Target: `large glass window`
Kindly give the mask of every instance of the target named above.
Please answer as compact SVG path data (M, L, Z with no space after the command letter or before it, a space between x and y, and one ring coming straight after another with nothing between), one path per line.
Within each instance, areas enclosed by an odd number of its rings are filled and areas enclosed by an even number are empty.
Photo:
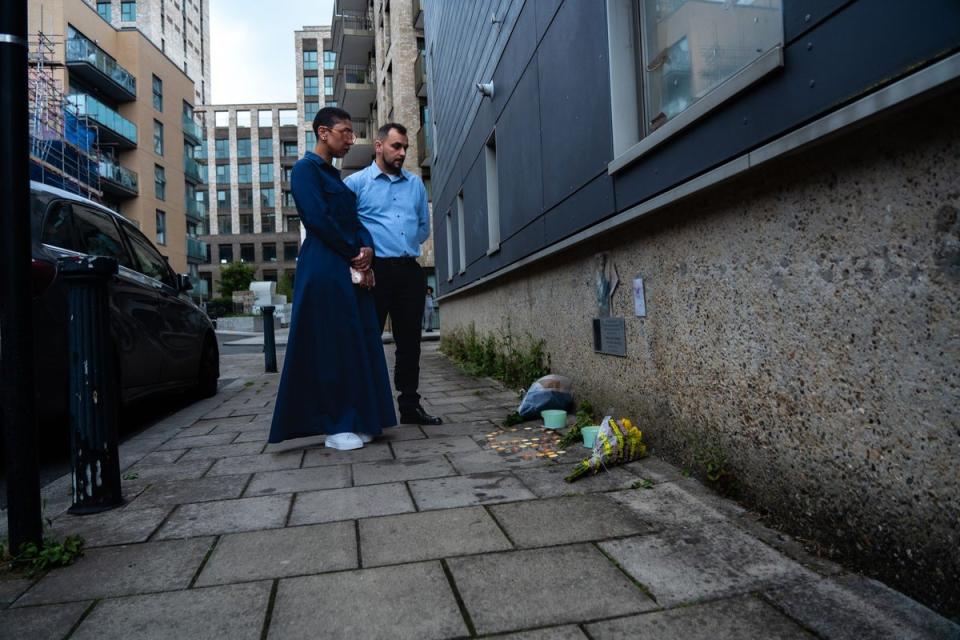
M285 242L283 248L283 255L284 261L295 261L298 256L298 250L299 248L297 242Z
M293 141L282 141L282 156L295 157L298 155L298 149L297 142Z
M232 228L232 218L230 212L226 213L218 213L217 219L218 223L218 233L222 235L228 235L233 233Z
M271 163L260 163L259 167L260 179L260 183L272 183L274 180L274 165Z
M219 260L220 264L228 264L233 262L233 249L232 245L228 244L219 244L218 247Z
M237 140L237 157L242 158L249 158L251 155L251 140L248 138L241 138Z
M264 262L277 262L277 247L276 243L264 243L262 246L262 254Z
M112 257L116 258L121 265L132 267L132 262L124 246L115 222L107 214L80 206L74 206L73 210L77 241L77 250L91 255Z
M153 107L158 111L163 112L163 83L161 79L155 75L152 75L152 95Z
M272 187L270 188L261 188L260 191L261 202L261 206L265 208L271 208L275 207L275 191Z
M230 179L229 164L217 164L216 167L216 180L217 184L230 184Z
M303 78L304 96L315 96L319 95L319 76L307 76Z
M285 207L295 207L295 202L291 191L285 190L282 193L282 205Z
M155 154L162 156L164 153L164 148L163 125L160 121L154 120L154 136L153 141Z
M229 158L230 154L229 139L224 138L215 140L215 156L218 158Z
M253 233L254 229L253 222L253 215L248 213L249 214L239 214L239 220L240 228L239 230L241 234L249 234Z
M253 204L253 190L248 188L242 188L238 190L238 199L240 207L248 208L252 208Z
M108 21L112 21L112 4L109 0L107 1L97 1L97 11L100 16L104 19Z
M136 21L137 17L137 3L134 1L125 1L127 0L121 2L121 20L130 22L132 21Z
M276 217L274 213L270 212L264 212L261 216L261 228L263 233L274 233L276 230Z
M287 166L283 166L281 172L281 181L284 182L289 183L291 179L292 167Z
M312 150L316 145L317 139L316 134L312 131L306 131L305 134L305 145L308 150Z
M166 184L165 171L164 167L155 164L155 197L159 200L165 200L165 186Z
M160 210L156 210L156 242L160 245L166 245L166 215L164 211Z
M319 110L320 106L318 101L304 101L304 115L305 123L308 123L312 125L313 120L316 114Z
M261 159L271 159L273 155L273 142L272 138L260 138L258 142L258 154Z
M237 165L238 173L238 183L244 183L244 184L252 182L252 165L249 163L241 163Z
M329 70L335 69L336 65L336 51L323 51L324 69Z
M318 51L311 51L303 50L303 70L318 70Z
M230 189L217 189L217 198L218 210L221 214L225 209L229 211L231 207Z
M240 261L243 263L251 263L255 261L255 252L253 244L240 244Z
M334 95L334 78L331 76L325 76L324 79L325 95Z

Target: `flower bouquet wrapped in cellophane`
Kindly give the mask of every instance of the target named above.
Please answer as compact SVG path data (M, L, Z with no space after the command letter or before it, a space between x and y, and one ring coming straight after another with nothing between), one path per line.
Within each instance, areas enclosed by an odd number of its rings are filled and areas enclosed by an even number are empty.
M642 441L642 432L626 418L622 418L618 421L607 415L600 426L590 457L585 459L576 465L571 473L564 479L568 482L573 482L589 473L596 474L603 468L630 462L646 456L646 446Z

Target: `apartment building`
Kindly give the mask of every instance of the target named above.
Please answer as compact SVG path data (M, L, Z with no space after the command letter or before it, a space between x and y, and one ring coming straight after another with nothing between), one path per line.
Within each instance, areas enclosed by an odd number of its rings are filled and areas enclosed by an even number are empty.
M66 0L31 0L29 7L29 30L36 54L31 60L31 153L33 178L67 187L103 202L134 222L162 251L177 272L198 275L197 265L207 252L197 238L204 221L204 212L197 204L195 193L202 178L193 156L203 134L194 121L194 85L188 75L137 29L113 27L88 4ZM72 147L63 134L70 134L71 121L82 127L88 142L85 163L96 167L82 178L87 188L79 188L79 181L58 176L47 155L51 149ZM68 123L66 132L47 125L59 119ZM195 295L205 295L198 285Z
M331 49L331 35L329 26L305 26L300 30L294 32L294 42L296 61L296 94L298 117L298 134L299 152L301 156L316 145L316 137L312 130L312 120L322 106L337 106L334 96L335 54Z
M294 277L300 240L300 223L290 189L290 175L293 166L300 157L303 140L302 116L297 103L286 103L201 106L198 110L206 123L206 138L202 158L207 164L207 188L196 193L200 206L209 210L209 227L201 238L210 249L199 269L199 277L207 284L213 298L219 295L220 266L238 261L255 266L257 279L278 282L285 274Z
M191 100L192 104L207 104L210 97L210 27L209 0L83 0L95 9L102 18L118 28L137 28L185 73L194 83L195 94Z

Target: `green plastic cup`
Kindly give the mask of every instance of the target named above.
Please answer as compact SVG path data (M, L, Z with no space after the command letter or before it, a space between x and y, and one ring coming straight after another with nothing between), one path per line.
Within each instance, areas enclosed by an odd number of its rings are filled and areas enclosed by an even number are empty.
M564 410L545 410L541 412L544 423L544 427L550 429L558 429L563 428L566 424L566 420L567 412Z
M581 433L583 440L584 447L592 449L595 443L596 437L600 427L598 426L585 426L581 428Z

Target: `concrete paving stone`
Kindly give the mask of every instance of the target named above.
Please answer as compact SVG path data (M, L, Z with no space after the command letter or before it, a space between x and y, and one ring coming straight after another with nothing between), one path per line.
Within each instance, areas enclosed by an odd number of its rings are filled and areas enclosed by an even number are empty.
M119 508L95 514L78 516L66 513L54 519L49 531L49 535L57 539L76 534L82 537L87 548L94 547L142 542L147 540L171 511L171 507L154 507L142 509L133 509Z
M777 607L821 636L833 640L857 640L864 638L883 640L907 640L960 638L960 626L924 606L876 581L853 575L845 575L840 577L769 591L762 595Z
M678 468L659 458L651 456L627 464L623 467L642 478L648 479L655 483L668 482L680 480L684 477Z
M481 449L471 438L464 436L455 436L451 437L430 438L423 440L396 442L391 444L396 458L408 458L434 456L450 453L477 451Z
M205 478L159 482L150 485L124 509L131 510L158 507L170 507L181 504L223 500L231 499L240 497L249 476L221 476Z
M269 433L269 424L265 424L258 422L244 422L242 423L232 423L220 424L212 429L212 434L233 433L258 432Z
M37 638L64 638L77 622L83 613L90 605L89 601L34 607L17 608L0 611L0 640L25 640Z
M511 544L484 508L478 506L399 515L359 520L362 566L367 567L443 558L455 556L513 549Z
M233 413L232 407L222 405L200 416L204 420L209 420L224 419L232 417Z
M253 496L300 492L342 488L351 486L351 471L349 465L332 465L328 466L265 472L255 474L245 493L246 497Z
M219 540L195 584L203 586L279 578L358 568L356 531L353 522L335 523L259 531L226 535Z
M254 442L248 442L244 443L237 443L214 446L205 446L193 449L187 452L181 459L185 461L190 460L209 460L232 457L254 455L261 453L264 447L264 443Z
M6 572L0 580L0 607L10 604L33 584L33 580L25 578L17 578Z
M447 454L447 458L460 474L471 474L504 471L508 471L512 466L498 454L489 450L482 450L474 452Z
M261 428L263 429L241 431L237 433L237 437L233 441L235 444L240 443L256 442L266 446L269 435L269 428Z
M150 640L181 638L229 638L233 640L260 639L272 586L270 582L257 583L188 590L107 600L99 603L70 638L82 640L127 640L131 638Z
M205 460L199 461L189 461L160 465L150 465L139 463L128 468L121 475L122 481L134 480L139 481L165 480L198 478L204 475L211 466L213 461Z
M599 543L600 547L622 566L628 573L647 588L662 606L669 607L705 600L736 595L765 588L784 586L817 579L817 575L727 523L717 523L690 530L678 530L652 535Z
M414 425L398 426L388 428L383 430L382 434L376 437L375 442L391 442L422 439L426 437L420 426Z
M571 626L551 627L493 636L488 637L499 640L587 640L587 636L576 626L570 625Z
M412 481L408 483L415 500L420 510L440 509L534 499L536 496L522 485L517 479L508 473L480 473L471 475Z
M213 537L89 549L72 565L50 571L13 604L17 606L66 602L181 589L186 589L213 542Z
M204 435L184 436L182 437L178 436L171 439L159 447L159 450L178 449L190 449L190 448L229 444L236 437L236 433L219 433Z
M607 494L607 497L625 506L645 522L668 527L684 527L697 526L711 522L716 522L726 519L723 515L703 503L675 484L671 483L655 484L651 489L635 489Z
M491 422L498 425L503 423L508 414L498 410L491 411L465 411L459 412L447 411L441 413L446 422L455 423L478 422Z
M289 525L321 523L411 512L416 510L403 483L395 483L310 492L297 494L290 516Z
M578 496L520 502L490 506L489 510L505 530L510 539L519 547L537 547L591 541L652 531L652 527L642 521L628 510L601 495Z
M708 506L714 509L722 514L731 518L735 518L747 513L746 509L735 501L725 498L704 484L698 479L691 477L683 477L673 483L688 493Z
M441 565L437 561L396 567L383 567L347 572L280 580L269 630L268 638L317 638L321 630L325 638L402 639L425 640L468 636L468 631Z
M567 464L558 465L554 464L537 468L523 469L517 469L513 472L524 484L539 497L543 498L610 491L630 488L638 481L638 477L619 467L612 467L595 475L590 475L582 478L573 483L567 483L564 479L571 471L571 465Z
M813 636L769 605L752 597L745 597L644 614L589 624L585 628L593 640L627 640L635 638L656 638L660 640L737 640L751 638L767 640L813 640Z
M489 433L499 431L498 427L489 421L477 421L479 422L453 423L446 423L439 425L425 425L421 427L426 436L430 438L434 438L479 435L484 436Z
M292 439L277 443L268 443L263 453L279 453L298 450L307 450L324 446L325 439L326 435L319 435ZM269 433L269 428L259 433L264 442L268 441Z
M478 634L512 631L527 628L639 613L658 608L654 603L595 548L589 544L573 546L508 552L449 559L447 563Z
M174 449L172 450L154 451L143 456L137 460L140 464L149 465L156 465L171 464L176 462L186 453L186 449ZM121 461L124 455L121 452Z
M303 457L303 451L293 451L277 454L261 454L238 456L219 459L213 465L207 475L210 476L253 473L265 471L299 468Z
M456 475L454 468L442 457L431 458L410 458L364 463L353 464L353 483L357 486L363 485L380 484L390 482L449 476Z
M177 432L176 435L180 437L188 437L201 436L210 434L215 427L215 424L210 422L201 422L185 427Z
M306 451L304 459L304 467L365 462L394 459L389 444L385 443L370 443L359 449L344 451L328 448L311 449Z
M844 573L845 569L837 563L808 551L802 542L764 523L761 515L753 512L745 511L729 520L748 534L758 539L809 569L823 576L834 576Z
M214 432L220 428L233 425L237 426L241 426L248 424L253 421L253 416L224 416L226 417L215 419L204 419L196 422L194 426L198 426L208 424L214 428Z
M157 533L155 540L183 538L283 527L289 510L291 495L282 495L186 504L178 506Z

